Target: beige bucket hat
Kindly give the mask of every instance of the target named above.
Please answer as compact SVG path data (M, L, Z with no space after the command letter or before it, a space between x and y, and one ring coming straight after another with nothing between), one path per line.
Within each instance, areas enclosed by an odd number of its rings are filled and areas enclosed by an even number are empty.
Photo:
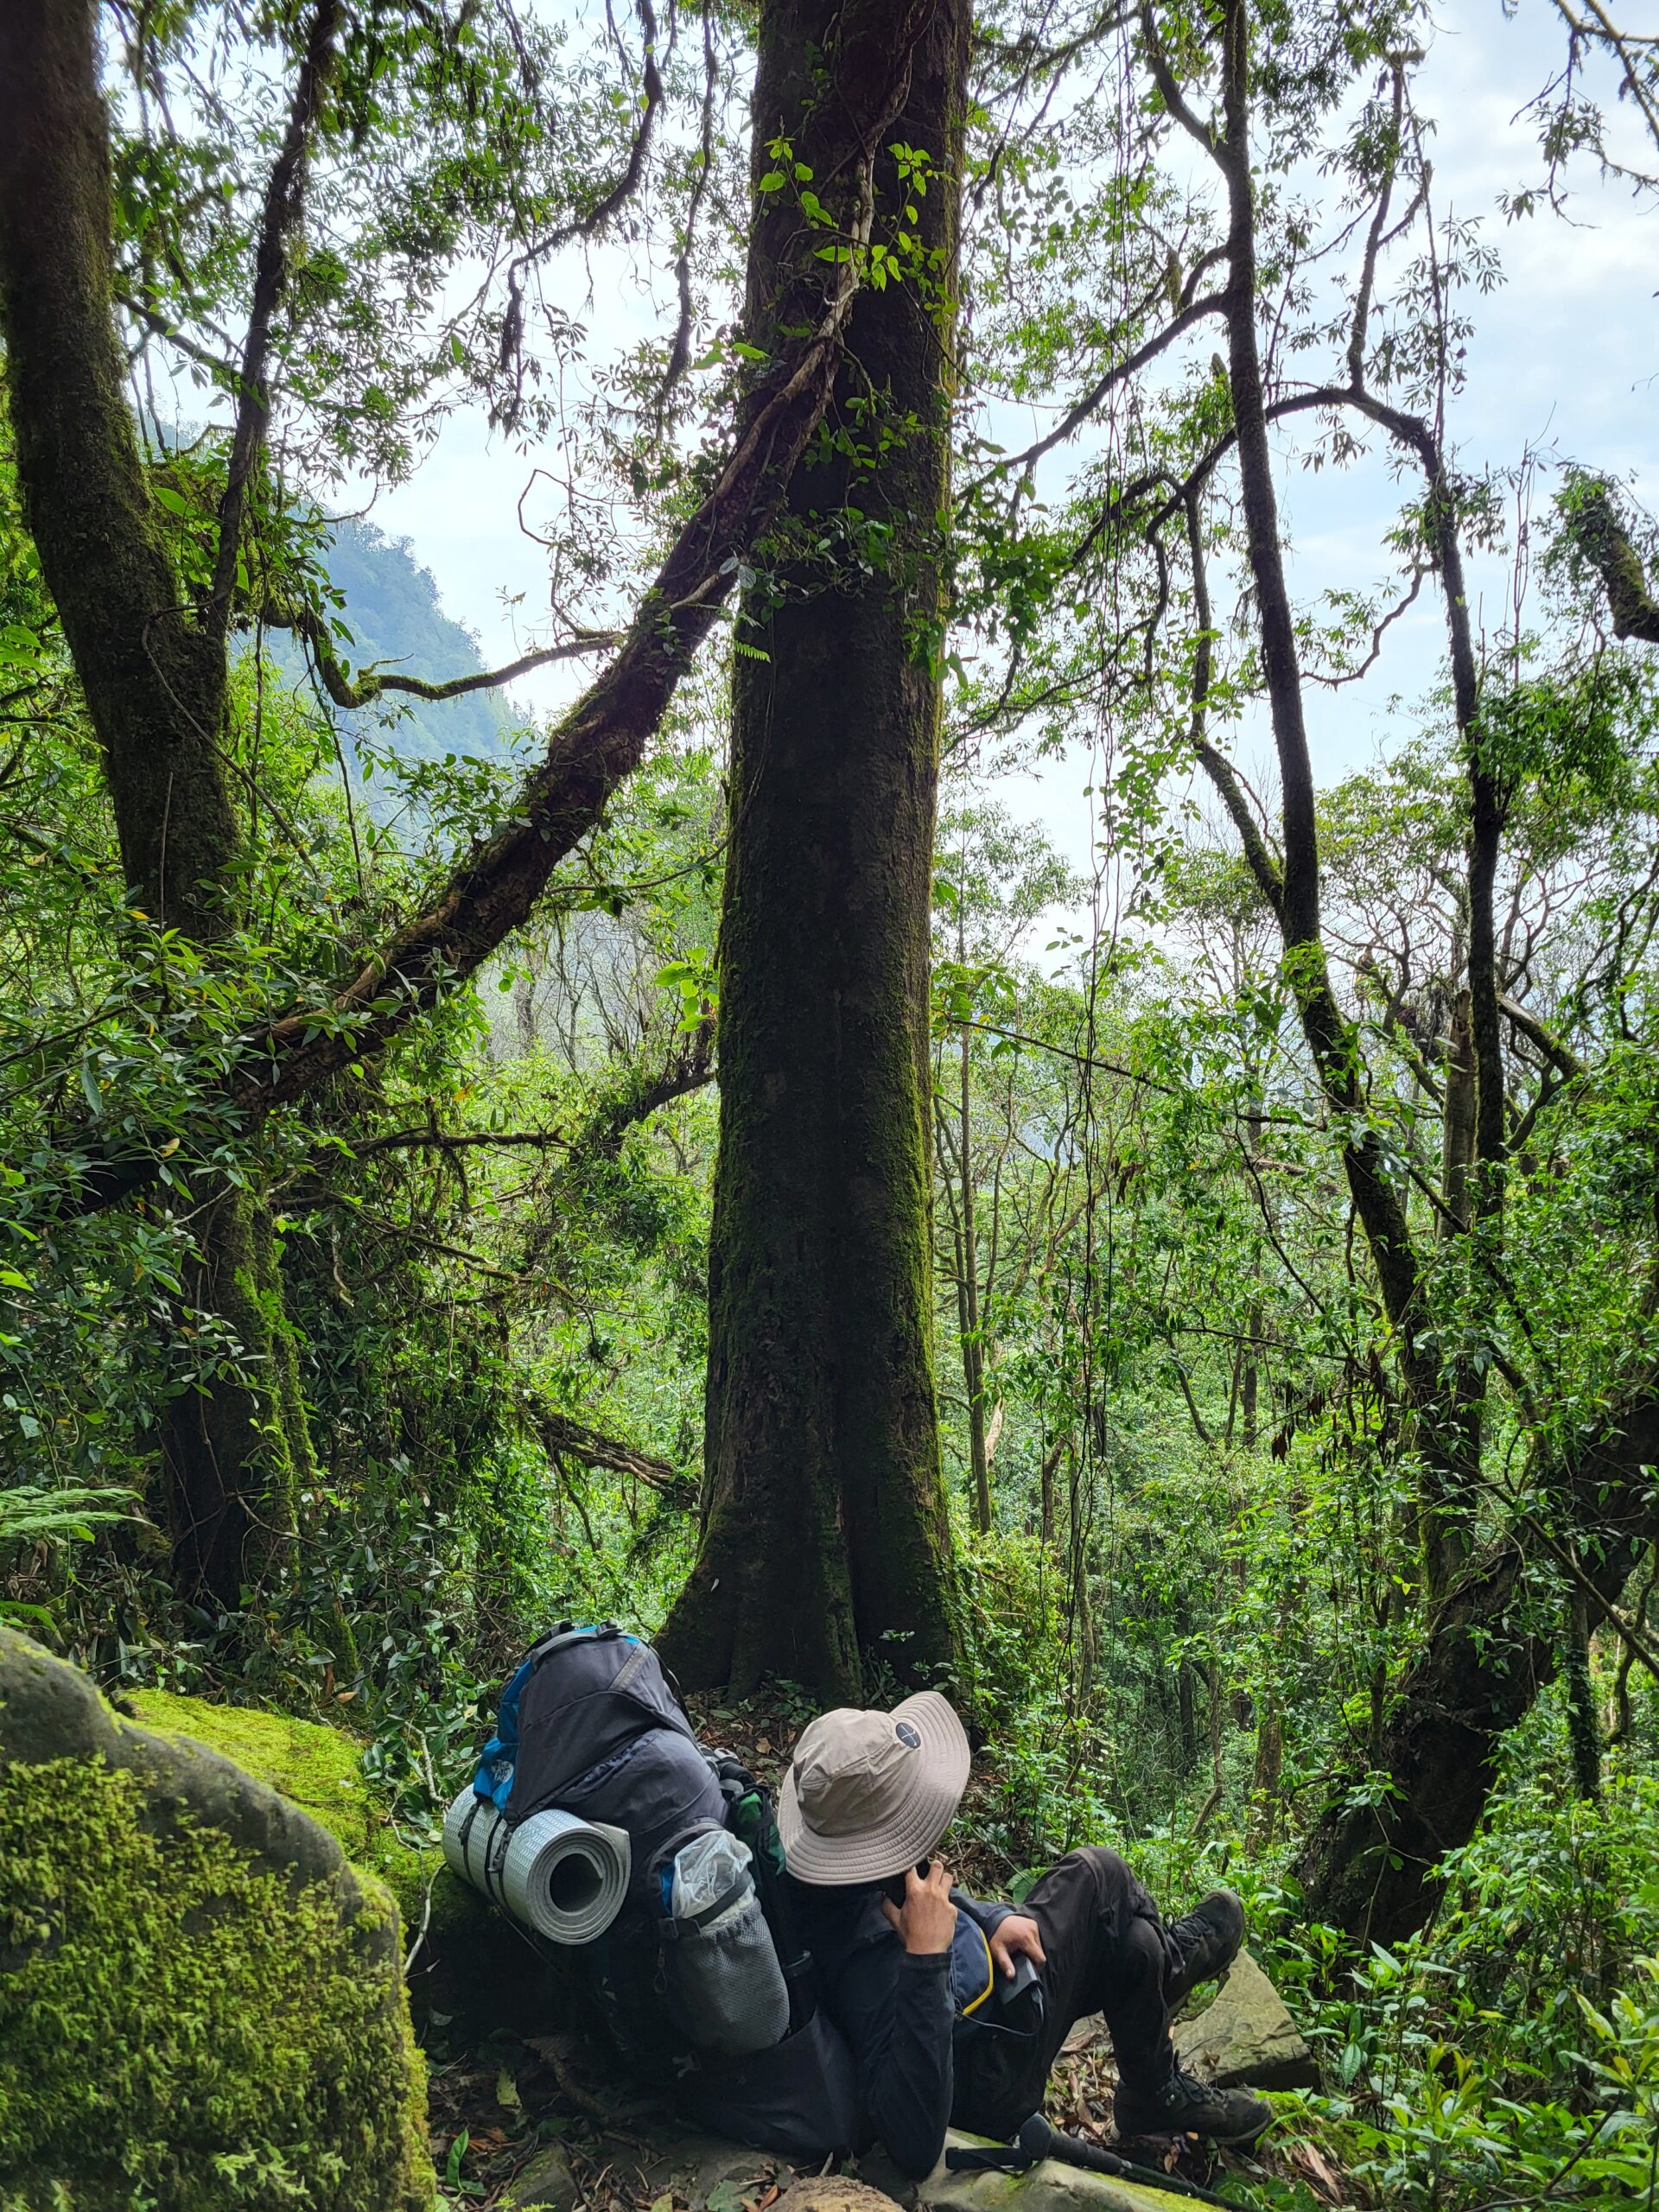
M883 1881L918 1861L937 1843L959 1806L969 1777L971 1752L960 1720L944 1695L925 1690L905 1700L890 1712L836 1709L810 1722L797 1743L778 1804L778 1823L788 1870L802 1880L829 1885L851 1885Z

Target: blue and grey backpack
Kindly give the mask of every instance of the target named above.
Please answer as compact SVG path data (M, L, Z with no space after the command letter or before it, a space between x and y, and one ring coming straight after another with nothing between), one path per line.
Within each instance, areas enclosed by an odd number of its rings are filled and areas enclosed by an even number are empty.
M816 2158L856 2146L860 2129L851 2055L814 1998L810 1961L796 1942L783 1876L783 1856L768 1791L739 1762L702 1747L671 1679L648 1643L610 1624L581 1627L564 1622L532 1647L502 1692L494 1733L480 1755L473 1788L513 1826L550 1806L627 1831L632 1849L628 1901L609 1930L574 1955L610 2036L623 2056L674 2085L677 2101L698 2124L789 2158ZM674 1874L679 1853L716 1830L735 1835L747 1853L704 1849L696 1858L731 1870L732 1878L692 1912L676 1914Z

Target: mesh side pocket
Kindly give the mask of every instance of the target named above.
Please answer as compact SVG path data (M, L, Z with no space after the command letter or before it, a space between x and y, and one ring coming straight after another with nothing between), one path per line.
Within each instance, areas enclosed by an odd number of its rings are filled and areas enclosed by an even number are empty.
M742 2056L770 2049L781 2042L788 2031L790 2006L788 1991L759 1898L751 1885L734 1903L702 1927L678 1923L677 1939L664 1946L664 1966L668 1999L680 2024L696 2050Z

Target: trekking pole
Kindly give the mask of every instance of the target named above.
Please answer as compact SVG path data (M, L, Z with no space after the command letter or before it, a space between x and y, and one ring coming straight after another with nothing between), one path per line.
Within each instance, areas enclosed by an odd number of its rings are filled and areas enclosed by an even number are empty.
M1137 2164L1077 2137L1055 2130L1044 2115L1036 2113L1022 2123L1011 2146L974 2149L953 2146L945 2151L946 2169L956 2171L991 2171L1021 2174L1042 2158L1048 2158L1116 2178L1133 2180L1222 2209L1222 2212L1236 2212L1229 2200L1182 2177Z

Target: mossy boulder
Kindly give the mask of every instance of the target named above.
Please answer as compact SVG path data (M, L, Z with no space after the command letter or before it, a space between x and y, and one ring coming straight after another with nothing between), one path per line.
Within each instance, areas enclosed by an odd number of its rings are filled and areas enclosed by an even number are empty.
M155 1688L124 1690L121 1699L146 1730L206 1745L300 1807L331 1834L353 1866L377 1875L393 1891L406 1931L418 1930L426 1917L429 1887L435 1897L439 1874L448 1878L440 1848L416 1848L402 1840L387 1811L376 1801L363 1770L361 1745L342 1729L258 1709L218 1704Z
M417 2029L429 2044L471 2043L499 2027L522 2033L541 2033L563 2020L569 2007L552 1974L525 1939L449 1871L439 1847L420 1847L404 1840L364 1775L361 1745L342 1729L296 1718L151 1689L134 1689L124 1696L142 1724L181 1741L194 1741L222 1754L296 1804L330 1832L351 1863L385 1881L397 1901L410 1950L409 1993Z
M210 1748L121 1721L84 1676L19 1635L0 1629L0 2212L427 2212L435 2195L424 2133L424 2064L409 2024L397 1911L385 1885L350 1865L336 1835L309 1813Z

